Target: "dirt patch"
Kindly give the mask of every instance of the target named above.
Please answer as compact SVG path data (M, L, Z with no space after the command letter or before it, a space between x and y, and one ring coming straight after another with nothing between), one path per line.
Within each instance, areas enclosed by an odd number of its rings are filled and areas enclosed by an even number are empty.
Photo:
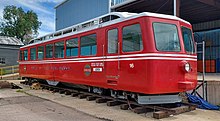
M6 81L0 81L0 89L7 88L12 88L12 84Z
M0 89L8 88L15 89L22 89L22 88L13 83L11 83L7 81L0 81Z

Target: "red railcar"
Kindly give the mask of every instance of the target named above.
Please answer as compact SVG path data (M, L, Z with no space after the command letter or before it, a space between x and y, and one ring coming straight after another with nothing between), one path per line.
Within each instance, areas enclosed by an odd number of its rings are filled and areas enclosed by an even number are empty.
M194 89L197 84L197 59L192 32L192 26L187 22L175 16L151 13L146 12L138 14L121 12L123 13L114 12L91 20L56 32L34 40L30 44L20 48L20 61L19 59L20 76L29 80L38 79L45 80L51 84L56 84L60 82L77 85L81 85L96 93L102 93L104 89L110 91L112 96L125 98L128 94L137 99L138 103L144 104L161 103L169 103L181 101L181 98L177 95L182 92Z

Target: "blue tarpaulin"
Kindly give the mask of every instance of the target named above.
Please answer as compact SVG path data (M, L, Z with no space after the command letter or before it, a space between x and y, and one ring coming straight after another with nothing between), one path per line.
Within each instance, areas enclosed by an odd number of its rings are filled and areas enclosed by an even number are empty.
M219 110L220 108L220 107L219 107L215 105L213 105L209 103L201 98L200 97L189 94L187 94L185 95L189 98L188 99L190 102L198 105L198 108L204 109L215 110Z

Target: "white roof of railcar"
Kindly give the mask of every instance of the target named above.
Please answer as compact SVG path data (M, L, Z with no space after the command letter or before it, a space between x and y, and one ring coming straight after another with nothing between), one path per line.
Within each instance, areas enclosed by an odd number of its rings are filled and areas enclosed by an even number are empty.
M127 20L132 19L143 16L147 16L161 18L176 20L181 21L185 23L190 24L190 23L180 18L175 16L162 14L148 12L138 13L140 14L135 13L123 12L111 12L113 13L106 14L96 18L86 21L76 25L71 26L61 30L59 30L53 33L48 34L42 37L36 38L31 41L36 43L32 43L22 47L20 48L23 48L34 45L39 44L45 42L52 41L52 40L61 38L76 34L80 33L94 29L101 27L110 25L121 22ZM104 17L108 17L106 16L117 16L120 18L112 20L105 22L100 22ZM38 42L35 42L36 40ZM89 25L88 27L86 26ZM85 24L85 28L84 26ZM91 24L93 25L90 25Z

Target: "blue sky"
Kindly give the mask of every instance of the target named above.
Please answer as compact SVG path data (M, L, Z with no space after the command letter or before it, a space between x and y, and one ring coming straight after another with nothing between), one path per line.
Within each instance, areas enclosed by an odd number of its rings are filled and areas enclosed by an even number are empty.
M65 0L0 0L0 19L4 18L3 17L3 10L5 6L10 5L14 5L18 7L22 7L25 11L29 10L33 10L36 14L37 13L39 21L43 22L42 23L39 30L39 35L38 37L55 31L55 11L54 7L63 1Z

